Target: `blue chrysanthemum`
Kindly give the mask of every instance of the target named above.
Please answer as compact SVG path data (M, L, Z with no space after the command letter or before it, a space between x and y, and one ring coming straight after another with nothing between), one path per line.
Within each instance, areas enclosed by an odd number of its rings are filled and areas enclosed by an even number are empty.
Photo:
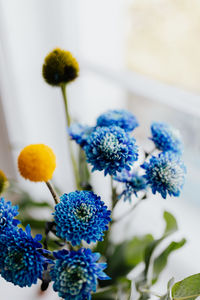
M139 124L136 118L133 114L126 110L109 110L98 117L97 122L97 126L105 127L110 126L117 126L123 128L124 130L129 132L130 131L134 130Z
M176 129L169 125L170 124L159 122L153 122L151 126L152 138L151 138L154 143L155 143L156 147L162 151L172 151L181 154L183 150L183 146L179 130Z
M42 254L46 252L45 250L41 249L42 245L37 241L40 241L42 237L39 233L36 237L32 239L30 226L29 225L26 227L26 231L24 231L20 228L19 230L14 230L5 234L0 234L0 271L1 275L5 280L21 287L30 286L37 283L38 278L42 279L42 275L44 264L48 262Z
M142 166L146 171L146 174L143 176L146 178L147 182L151 187L153 194L157 192L161 194L164 199L166 198L167 194L175 196L179 196L185 180L186 167L180 157L180 156L170 151L171 152L163 152L158 155L158 157L152 156L148 164L146 161Z
M110 278L102 271L107 267L107 263L97 263L100 257L100 253L94 253L89 249L82 248L77 251L72 251L62 250L54 253L55 259L56 257L55 263L51 271L52 280L54 281L53 287L54 291L58 292L59 296L66 300L91 300L91 292L95 292L97 284L97 279L105 280Z
M86 126L88 125L83 125L79 123L74 123L68 128L68 132L72 140L75 140L77 144L79 144L82 148L85 144L86 146L88 136L91 134L94 129L94 127Z
M119 198L124 197L124 201L128 200L131 201L131 197L134 193L137 197L137 193L146 189L147 185L146 179L142 176L138 175L138 173L125 170L122 171L122 172L113 177L113 179L119 182L121 182L125 184L125 187L123 191L119 196Z
M12 204L10 201L6 202L3 197L0 200L0 234L5 233L13 228L15 228L20 222L19 220L15 219L13 218L18 215L18 207L16 206L12 206Z
M108 230L108 224L111 220L110 216L111 212L104 203L97 195L90 191L76 191L68 194L64 194L61 198L60 202L55 206L55 210L54 217L56 224L57 235L65 240L70 241L73 246L80 244L82 240L87 241L85 242L89 243L103 240L104 231Z
M88 145L84 147L88 163L90 163L93 167L92 171L97 170L104 170L104 174L107 175L107 174L114 175L118 172L121 172L123 168L129 170L131 165L138 159L138 148L135 144L136 140L132 137L121 128L116 126L109 127L98 127L93 132L88 139Z

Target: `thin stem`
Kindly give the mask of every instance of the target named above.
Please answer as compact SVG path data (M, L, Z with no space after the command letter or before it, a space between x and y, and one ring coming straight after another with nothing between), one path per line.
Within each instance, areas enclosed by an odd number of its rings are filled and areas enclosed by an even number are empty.
M70 150L70 156L73 168L75 181L76 182L76 186L78 190L82 189L80 187L80 182L78 169L74 155L71 142L70 142L68 138L69 152Z
M115 206L118 201L118 196L116 190L115 186L114 188L113 179L111 175L110 179L111 177L111 196L112 202L111 207L112 205L112 210L113 210Z
M104 240L102 242L98 242L97 246L95 250L95 251L99 252L105 256L106 256L111 243L110 236L112 230L113 218L110 222L109 226L109 230L106 231L104 236ZM113 183L113 179L111 175L111 194L112 192L111 198L112 202L111 205L112 211L117 201L116 198L117 200L116 188L115 190Z
M152 157L153 153L156 149L156 147L152 147L154 148L149 152L145 152L145 162L151 155Z
M52 185L48 180L46 183L46 184L48 188L51 193L56 204L60 203L59 202L59 198L54 189Z
M78 169L76 161L72 147L72 145L68 137L68 144L70 155L71 160L73 169L74 176L76 184L77 189L79 190L81 189L80 185L80 181ZM66 85L64 84L62 84L61 87L63 98L65 107L65 111L67 123L68 128L71 124L71 120L68 107L68 104L66 90Z
M64 84L62 84L61 87L63 97L65 108L67 123L67 124L69 128L71 124L71 120L69 112L68 105L66 90L66 85Z
M113 200L115 199L113 199L114 197L113 193L114 195L114 189L113 180L112 176L110 177L111 181L110 184L111 182L111 201L112 199L111 207L113 210L114 205L113 201L114 202Z
M126 217L132 213L141 202L147 198L146 193L145 194L145 195L136 202L131 208L128 212L126 212L123 214L117 219L113 220L113 222L117 222L120 221L125 217Z

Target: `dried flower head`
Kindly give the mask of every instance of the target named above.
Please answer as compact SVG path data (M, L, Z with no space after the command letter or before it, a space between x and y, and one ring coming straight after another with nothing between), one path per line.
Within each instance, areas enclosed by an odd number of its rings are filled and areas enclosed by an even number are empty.
M26 146L21 152L18 158L18 165L19 171L22 177L31 181L37 182L41 182L43 181L45 182L51 179L54 171L56 167L56 158L54 153L51 148L43 144L31 144L33 145Z
M46 56L43 66L42 73L45 80L48 84L55 86L59 86L62 84L66 84L74 80L78 76L79 70L79 66L77 61L72 55L69 51L62 50L58 48L56 48Z

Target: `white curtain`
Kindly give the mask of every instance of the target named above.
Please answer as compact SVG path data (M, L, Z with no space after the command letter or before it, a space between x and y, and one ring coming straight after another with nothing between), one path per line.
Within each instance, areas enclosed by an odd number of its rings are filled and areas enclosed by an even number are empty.
M0 0L0 79L1 119L2 125L0 131L1 143L5 146L0 148L0 167L11 177L16 177L17 171L16 159L21 148L31 143L44 143L52 147L57 157L57 167L54 178L60 187L65 188L66 192L72 190L73 186L70 173L71 165L67 155L66 128L61 92L58 88L53 88L45 83L41 75L43 61L46 54L56 47L70 50L79 61L83 61L85 66L89 62L101 65L105 65L118 69L123 65L122 32L122 25L123 12L121 11L122 1L108 1L54 0ZM68 91L70 109L74 118L83 122L92 123L98 113L114 105L115 107L125 105L122 93L118 88L107 83L103 80L86 71L81 67L80 78L69 86ZM34 185L34 193L41 195L42 184ZM33 185L26 182L27 187L33 189ZM7 128L7 133L3 127Z

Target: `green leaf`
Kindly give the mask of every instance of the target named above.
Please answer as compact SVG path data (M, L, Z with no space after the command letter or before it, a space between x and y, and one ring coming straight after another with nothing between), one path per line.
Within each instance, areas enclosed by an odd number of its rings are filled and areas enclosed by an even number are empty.
M147 234L147 235L140 237L135 237L130 241L127 244L125 250L125 258L127 265L129 265L133 267L135 266L144 260L144 253L147 246L148 245L153 241L153 237L151 234Z
M92 186L90 184L90 173L86 159L86 156L84 151L80 146L79 148L79 173L81 188L84 190L92 190Z
M165 211L163 216L166 223L165 229L163 235L160 239L155 240L146 247L145 254L145 270L144 272L146 277L147 275L152 255L157 246L167 237L173 233L177 231L178 228L176 220L170 212Z
M20 210L24 209L37 208L51 208L52 210L52 206L49 203L44 201L42 202L37 202L30 199L26 199L24 200L19 202L18 205Z
M117 278L124 276L128 274L132 268L132 266L127 265L125 259L125 252L127 243L125 241L124 243L117 245L114 246L114 250L111 254L111 255L107 257L108 268L107 268L106 272L111 278L111 282L114 283L119 279ZM106 280L102 282L103 285L106 284Z
M135 237L130 241L126 241L120 244L112 246L112 250L107 258L108 267L106 273L112 278L112 282L115 282L120 277L125 276L138 264L142 261L144 260L144 252L147 245L152 242L153 238L152 235L148 234L147 235L139 237ZM102 249L98 248L96 248L95 251L100 250ZM104 242L100 243L101 244Z
M165 211L163 216L165 220L166 224L166 226L163 236L165 236L165 237L170 235L178 230L178 226L176 220L172 214L166 211Z
M186 240L184 239L182 239L182 240L178 242L174 242L174 241L170 243L164 251L154 260L153 269L153 275L152 284L155 284L158 279L158 278L160 274L163 270L166 267L169 255L174 251L179 249L180 248L185 244Z
M199 295L200 297L200 273L193 275L186 278L185 279L174 284L171 291L173 300L185 300L189 299L191 300L196 299Z
M31 218L25 218L23 219L19 218L21 222L24 227L29 224L30 224L31 228L37 230L39 229L42 230L40 229L44 230L46 222L45 220L39 220Z

